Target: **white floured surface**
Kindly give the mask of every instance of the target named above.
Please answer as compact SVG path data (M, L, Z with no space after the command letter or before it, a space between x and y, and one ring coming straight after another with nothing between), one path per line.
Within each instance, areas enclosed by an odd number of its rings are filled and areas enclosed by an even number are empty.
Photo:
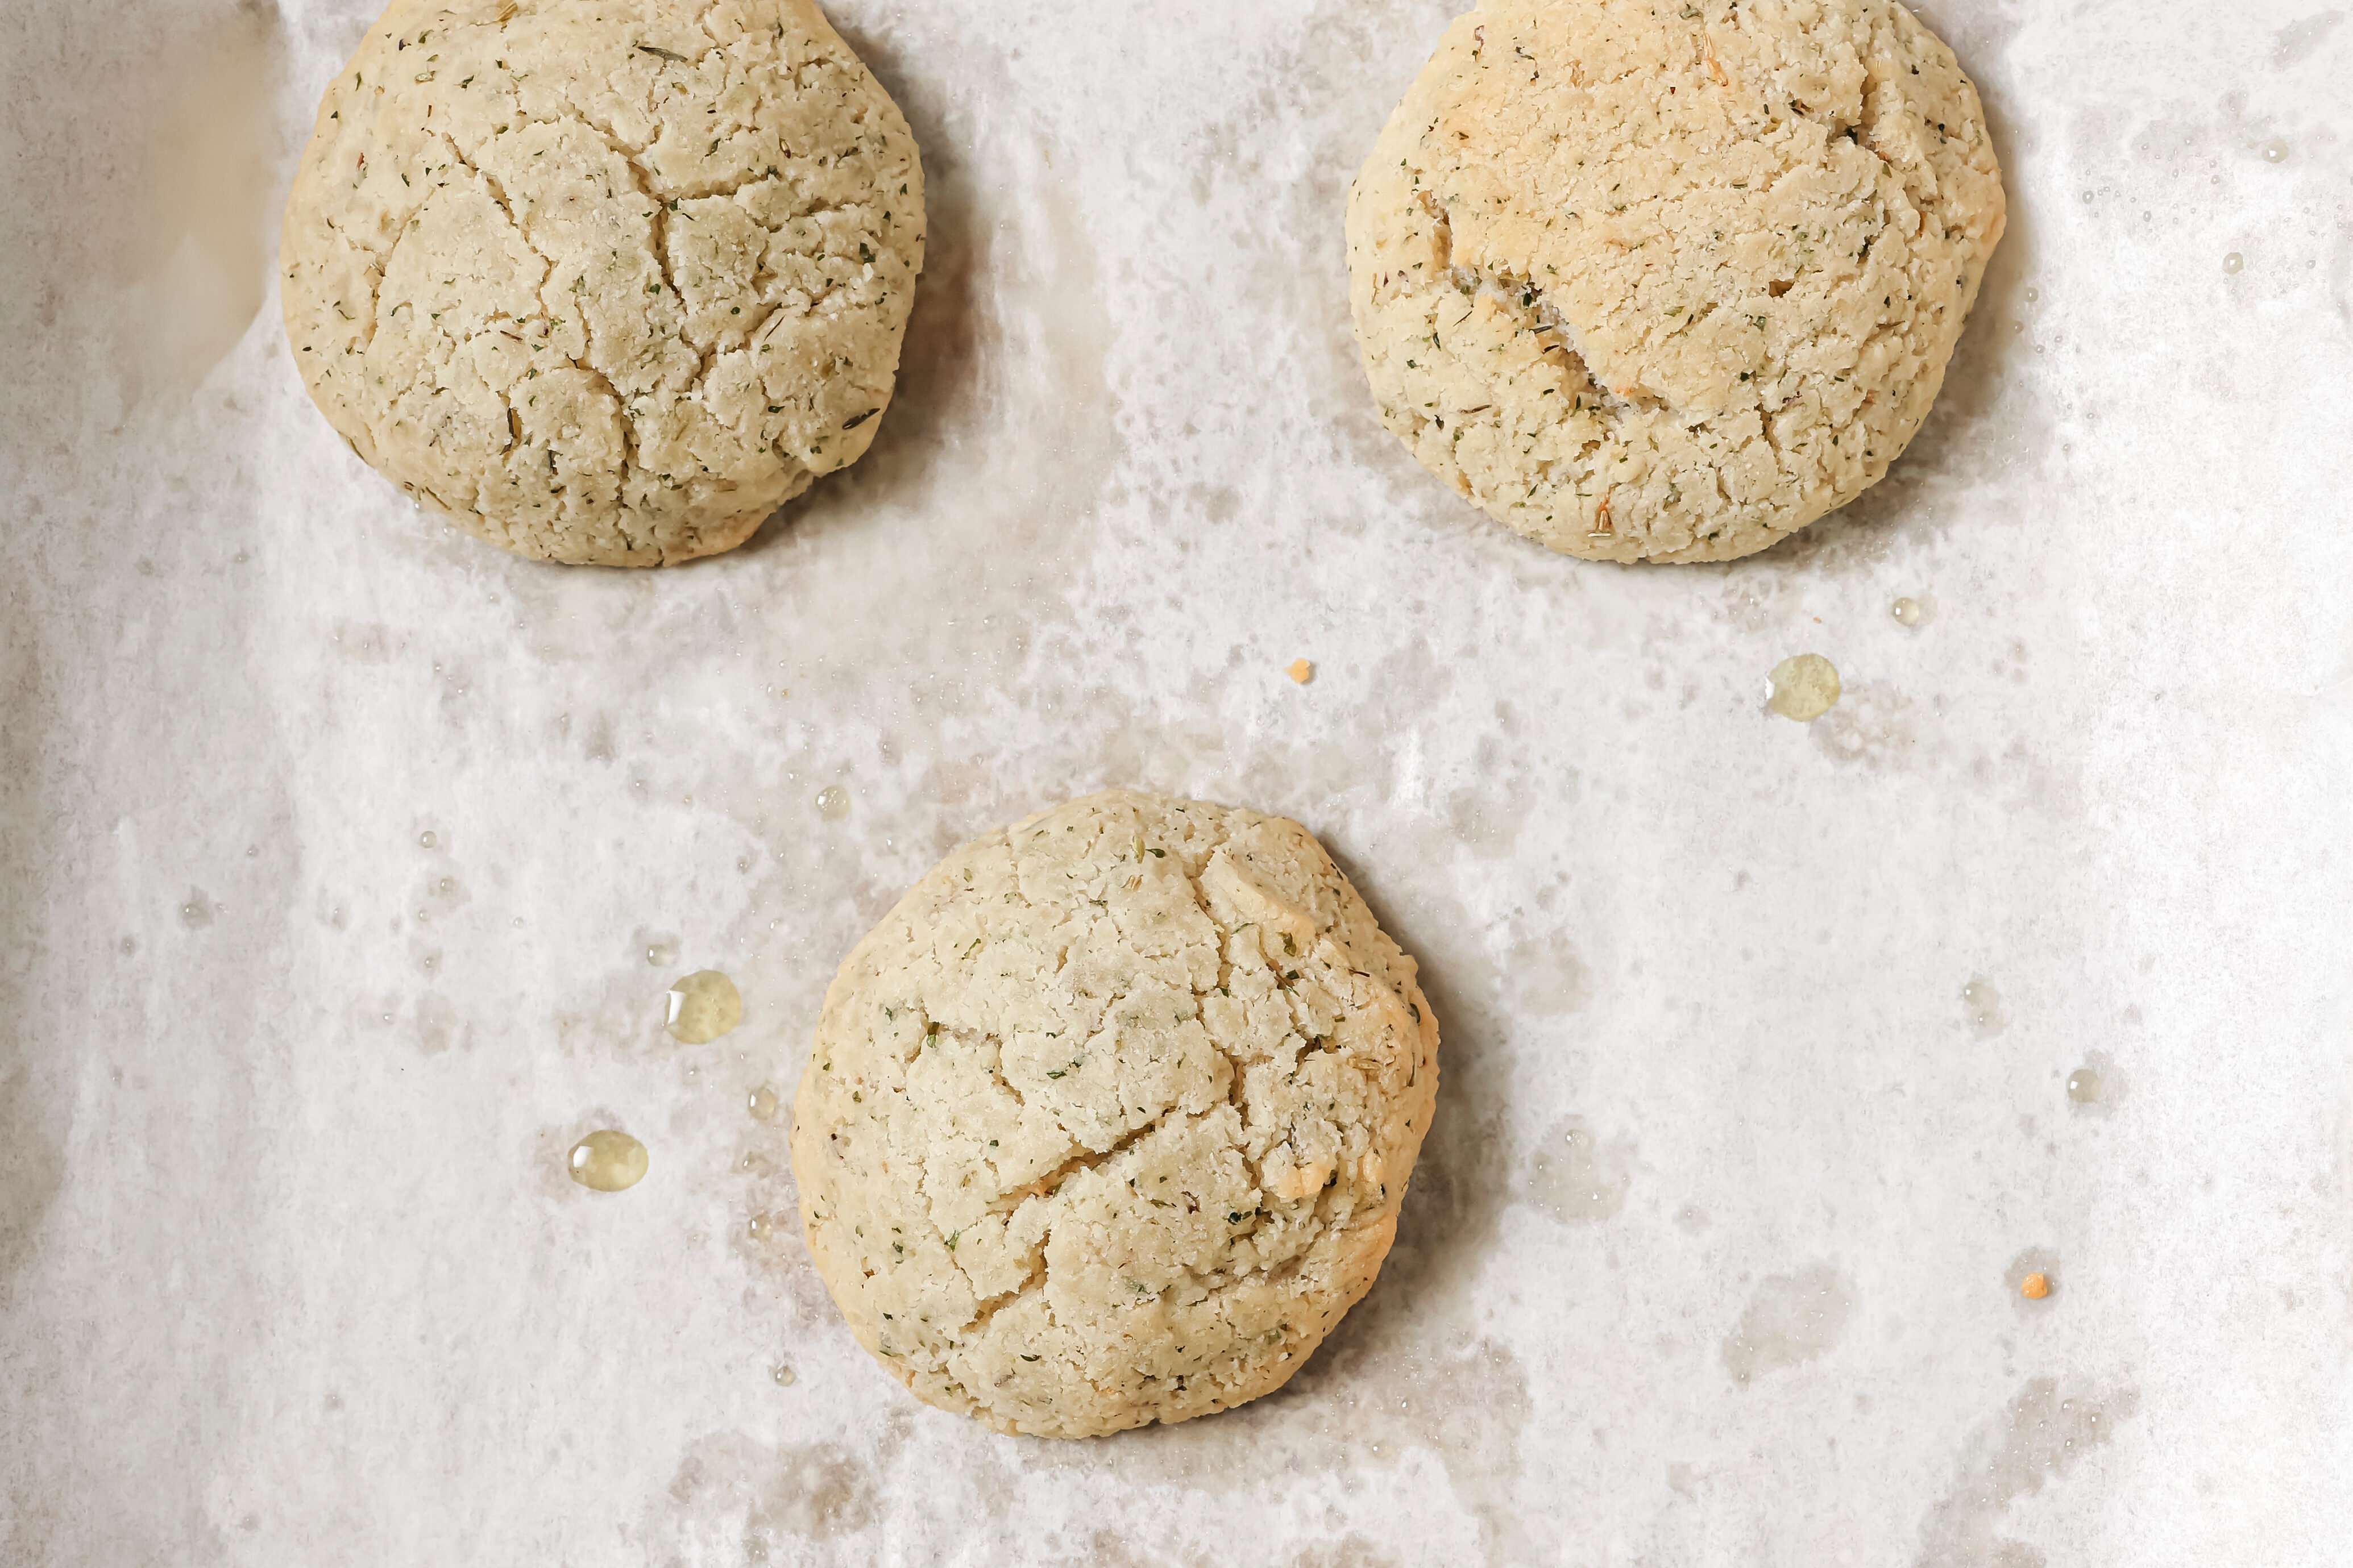
M831 6L910 117L932 179L931 246L899 395L871 451L728 558L665 574L572 572L511 560L425 521L334 439L288 365L265 249L310 106L369 18L342 0L27 0L6 51L0 447L11 549L0 633L0 1562L50 1563L2335 1563L2352 1506L2348 1132L2353 958L2353 22L2313 2L2126 7L1941 0L1924 10L1983 89L2010 180L2011 226L1937 414L1884 487L1793 542L1732 567L1632 572L1555 558L1480 519L1380 431L1352 353L1339 225L1345 183L1448 16L1440 3ZM794 1234L781 1125L745 1113L754 1089L788 1089L833 963L940 850L1042 805L1110 783L1242 803L1307 823L1419 959L1445 1029L1441 1107L1384 1279L1289 1391L1239 1414L1081 1447L1008 1439L913 1405L849 1342ZM709 966L740 982L744 1026L701 1047L662 1033L664 985ZM564 1151L600 1125L644 1139L652 1173L619 1195L574 1187ZM1764 709L1766 672L1804 651L1837 664L1842 700L1810 728Z

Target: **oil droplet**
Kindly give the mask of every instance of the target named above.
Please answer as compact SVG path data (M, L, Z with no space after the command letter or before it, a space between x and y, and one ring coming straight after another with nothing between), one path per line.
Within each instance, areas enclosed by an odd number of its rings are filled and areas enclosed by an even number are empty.
M2083 1104L2096 1103L2101 1097L2102 1083L2099 1072L2088 1066L2084 1066L2071 1073L2066 1080L2066 1091L2070 1100Z
M748 1234L754 1243L765 1243L773 1233L774 1224L772 1216L765 1212L752 1215L747 1224Z
M438 841L436 833L431 830L427 830L420 833L418 840L420 847L428 849L434 848Z
M1804 654L1783 660L1770 671L1767 704L1777 713L1799 722L1810 722L1820 717L1838 702L1841 692L1840 674L1831 661L1817 654Z
M646 960L649 966L666 967L677 962L678 951L674 943L664 941L649 944L645 951Z
M2282 138L2273 138L2263 144L2261 151L2265 161L2276 164L2284 162L2288 158L2290 151L2288 143Z
M647 1150L639 1141L619 1131L601 1130L589 1133L570 1150L567 1164L574 1182L599 1192L619 1192L634 1186L647 1173L649 1163Z
M752 1090L747 1099L747 1110L754 1119L763 1121L772 1121L778 1108L778 1097L772 1088L764 1085Z
M2225 255L2222 265L2226 274L2238 274L2242 268L2245 261L2242 253L2232 252Z
M1295 683L1303 685L1313 681L1316 667L1309 660L1302 657L1294 660L1284 669L1288 678Z
M1907 627L1916 626L1922 619L1922 608L1915 599L1907 596L1896 598L1892 606L1891 615L1899 624Z
M792 1386L797 1381L797 1372L788 1363L779 1363L772 1368L770 1375L775 1383L780 1386Z
M850 797L847 789L838 784L827 786L815 798L820 816L828 820L839 820L848 816L850 808Z
M2039 289L2031 286L2024 292L2024 298L2030 303L2038 302L2040 298Z
M1961 992L1971 1029L1981 1037L1991 1037L2004 1032L2009 1022L2002 998L1991 981L1978 975L1966 984Z
M710 1043L734 1029L742 1020L742 1007L739 991L729 976L713 969L693 973L675 982L667 994L667 1030L675 1040L692 1045Z

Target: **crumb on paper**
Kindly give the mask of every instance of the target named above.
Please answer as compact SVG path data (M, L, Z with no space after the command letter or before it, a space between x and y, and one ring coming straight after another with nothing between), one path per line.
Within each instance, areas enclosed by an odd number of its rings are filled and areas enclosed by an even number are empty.
M1293 682L1303 685L1309 683L1314 678L1316 667L1309 660L1302 657L1294 660L1286 668L1286 673Z
M2030 1300L2042 1300L2051 1293L2051 1283L2046 1274L2037 1272L2026 1276L2021 1286L2021 1295Z

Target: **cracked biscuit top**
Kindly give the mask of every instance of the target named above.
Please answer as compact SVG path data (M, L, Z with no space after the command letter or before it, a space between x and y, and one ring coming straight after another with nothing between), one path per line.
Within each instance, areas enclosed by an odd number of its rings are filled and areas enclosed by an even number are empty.
M1425 465L1506 525L1559 552L1609 560L1715 561L1754 552L1852 500L1881 478L1926 418L2004 224L2002 181L1978 94L1945 46L1894 0L1493 0L1455 21L1382 133L1349 194L1347 236L1354 321L1381 417Z
M864 453L891 393L924 237L922 176L914 142L897 107L809 0L395 0L324 97L291 193L281 240L281 296L291 349L314 401L363 458L471 531L518 554L565 562L652 567L734 548L778 505Z
M1073 1438L1217 1412L1279 1388L1372 1282L1385 1256L1437 1090L1437 1026L1415 970L1311 835L1293 822L1211 805L1121 792L1075 801L964 846L921 880L849 955L828 991L795 1106L791 1147L806 1238L817 1267L860 1342L922 1399L1010 1432Z

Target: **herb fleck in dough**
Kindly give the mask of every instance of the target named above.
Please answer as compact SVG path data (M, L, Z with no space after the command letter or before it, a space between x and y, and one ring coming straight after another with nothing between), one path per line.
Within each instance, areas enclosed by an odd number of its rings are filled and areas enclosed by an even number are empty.
M1201 803L1116 792L1065 805L960 847L918 883L852 952L829 988L795 1105L792 1152L809 1251L858 1340L922 1399L1008 1432L1074 1438L1218 1412L1279 1388L1371 1284L1387 1252L1437 1090L1437 1026L1415 971L1310 834L1293 822Z
M1454 22L1380 136L1351 190L1346 218L1353 311L1365 363L1383 420L1430 469L1506 525L1555 550L1599 560L1726 560L1761 549L1850 500L1881 479L1926 416L2005 222L2003 186L1978 94L1945 46L1893 0L1714 0L1663 5L1624 0L1491 0Z
M564 562L653 567L734 548L777 506L864 453L890 396L924 238L922 173L914 142L897 107L808 0L395 0L325 95L290 197L281 241L282 302L293 353L315 402L364 459L480 537L520 554Z

